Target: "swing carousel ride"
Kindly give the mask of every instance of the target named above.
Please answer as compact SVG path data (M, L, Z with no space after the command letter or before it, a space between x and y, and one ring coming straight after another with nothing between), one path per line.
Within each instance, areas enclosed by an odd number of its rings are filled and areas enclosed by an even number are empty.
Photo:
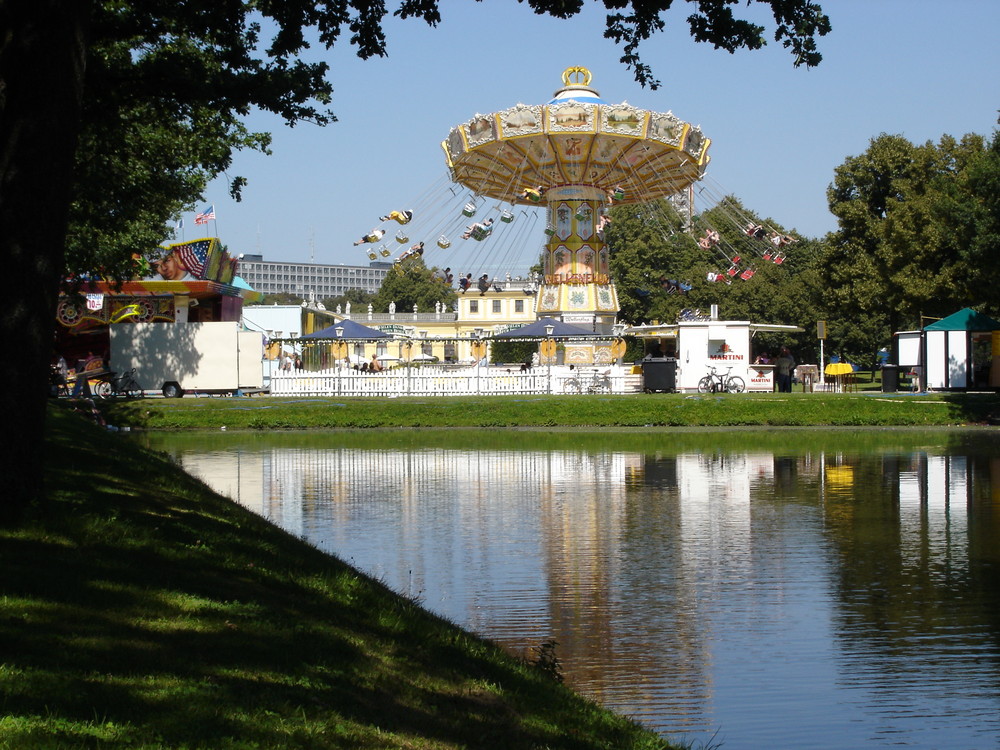
M751 279L758 259L781 263L785 256L780 248L793 239L752 222L722 196L716 198L724 220L733 222L752 244L754 256L729 245L715 229L693 214L693 185L704 180L710 141L700 130L673 115L605 101L591 85L591 73L584 67L569 67L562 74L563 85L545 105L520 105L489 114L478 114L453 128L442 145L448 169L442 184L434 185L407 210L395 210L379 218L384 223L361 238L370 259L394 255L393 238L400 248L397 264L432 250L436 266L475 269L477 278L484 267L499 271L529 244L542 216L545 236L542 277L531 284L538 316L554 317L609 335L620 305L609 271L609 252L603 234L613 205L634 205L665 227L670 225L669 211L686 215L682 224L704 250L711 251L722 269L707 274L707 282ZM699 195L711 199L712 187L707 182L698 188ZM670 280L671 291L686 291L691 285ZM462 289L474 277L458 273ZM410 245L411 235L427 239ZM426 219L416 232L418 217Z
M591 73L584 67L568 67L563 74L563 86L546 105L518 105L505 110L475 117L453 128L443 146L452 179L476 194L510 206L546 205L547 214L543 277L536 296L537 313L588 326L599 333L610 333L618 308L617 295L609 274L609 250L602 239L607 210L614 204L645 203L682 192L701 177L708 162L709 140L696 128L668 113L651 112L623 103L610 105L591 85Z

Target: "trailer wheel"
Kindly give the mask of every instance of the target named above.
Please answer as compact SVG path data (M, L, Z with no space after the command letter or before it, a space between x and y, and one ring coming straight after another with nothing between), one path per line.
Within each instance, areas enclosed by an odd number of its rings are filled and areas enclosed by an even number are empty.
M179 384L175 382L168 382L163 385L162 394L164 398L181 398L184 394L184 393Z

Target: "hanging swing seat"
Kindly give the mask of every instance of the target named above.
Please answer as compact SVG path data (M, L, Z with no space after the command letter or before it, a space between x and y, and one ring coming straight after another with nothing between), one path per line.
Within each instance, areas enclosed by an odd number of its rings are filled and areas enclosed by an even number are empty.
M500 215L500 221L504 223L512 223L514 220L514 214L508 210L503 210Z
M782 264L786 257L783 252L778 252L772 259L775 264Z
M367 252L369 259L374 260L376 260L378 256L377 252L373 249L372 249Z
M441 235L438 239L436 244L439 248L446 249L450 247L451 243L449 239L444 235Z
M734 277L737 273L739 268L735 265L733 265L725 272L729 275L727 276Z
M753 269L745 269L740 275L741 280L748 280L752 278L755 272Z
M577 221L586 221L591 218L591 211L584 209L580 209L575 213L575 217Z
M471 230L470 235L473 240L481 241L489 237L492 232L492 227L477 226Z
M409 241L409 237L402 229L396 233L395 237L396 241L400 244L404 244Z
M470 202L464 205L462 210L462 214L467 217L471 217L475 215L476 211L476 207L474 203Z
M555 234L556 230L555 226L548 224L545 229L544 232L546 235L551 237Z
M616 187L612 192L612 198L615 200L621 200L625 197L625 193L624 189L620 187Z
M383 245L379 247L379 254L383 257L389 257L391 254L391 252L387 246Z
M772 258L772 253L770 250L766 250L763 254L763 256L762 256L764 260L771 260Z

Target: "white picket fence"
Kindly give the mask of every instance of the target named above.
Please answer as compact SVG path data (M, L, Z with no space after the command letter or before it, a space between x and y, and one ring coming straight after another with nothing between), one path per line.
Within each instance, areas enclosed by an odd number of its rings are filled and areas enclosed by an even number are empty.
M422 366L417 368L403 367L376 373L370 373L341 368L315 372L299 371L279 371L272 373L270 380L270 394L276 396L298 396L387 397L410 396L568 394L636 392L641 384L621 367L587 368L549 367L541 366L525 371L500 367L479 367L451 368Z

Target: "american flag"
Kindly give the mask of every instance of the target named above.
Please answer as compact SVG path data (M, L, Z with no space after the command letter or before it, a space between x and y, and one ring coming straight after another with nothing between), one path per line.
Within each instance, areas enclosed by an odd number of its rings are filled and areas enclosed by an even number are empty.
M174 245L174 250L184 265L193 276L200 278L204 271L208 254L212 241L209 239L205 239L178 245Z
M214 209L214 204L208 207L205 211L196 215L194 222L197 225L202 225L206 224L211 220L216 220L216 215Z

